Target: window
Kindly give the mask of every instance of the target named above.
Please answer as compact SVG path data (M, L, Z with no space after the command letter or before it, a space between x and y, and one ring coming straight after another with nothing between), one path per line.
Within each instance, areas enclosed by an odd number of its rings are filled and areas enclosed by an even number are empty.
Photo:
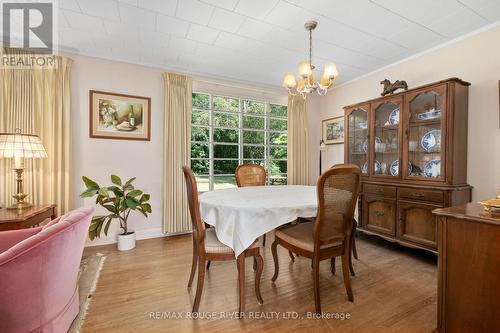
M203 93L193 93L191 161L191 167L197 179L199 192L232 187L236 187L234 172L237 166L244 163L254 163L263 165L268 173L267 183L271 185L286 184L287 176L287 106L265 102L233 97L220 96Z

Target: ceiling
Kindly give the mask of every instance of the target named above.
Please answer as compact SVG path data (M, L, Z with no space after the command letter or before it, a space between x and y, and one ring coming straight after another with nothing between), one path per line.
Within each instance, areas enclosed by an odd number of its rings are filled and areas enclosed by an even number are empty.
M198 0L59 0L59 38L60 50L133 63L145 64L197 74L267 85L280 86L284 71L296 71L298 63L308 56L308 36L303 27L305 21L315 19L320 23L313 33L313 62L320 71L324 63L331 61L337 62L340 73L338 82L345 82L369 72L500 20L500 0L421 0L417 1L383 0Z

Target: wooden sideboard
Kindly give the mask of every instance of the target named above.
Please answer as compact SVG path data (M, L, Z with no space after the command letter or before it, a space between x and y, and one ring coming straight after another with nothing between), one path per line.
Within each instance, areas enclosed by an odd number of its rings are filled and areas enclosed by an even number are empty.
M496 215L485 212L480 204L470 203L458 206L435 210L434 212L438 217L439 243L439 254L438 265L439 269L438 284L438 323L437 332L500 332L500 214Z
M35 205L31 207L26 208L22 210L10 209L5 209L7 208L0 209L0 231L12 230L19 229L27 228L36 226L41 223L45 220L48 219L52 220L56 218L56 205L52 204L48 205Z
M391 95L382 97L345 107L345 162L358 165L362 171L362 189L358 206L359 230L365 233L376 235L403 245L425 249L437 253L437 228L436 219L432 213L434 209L462 204L471 201L471 186L466 183L467 161L468 83L457 78L451 78Z

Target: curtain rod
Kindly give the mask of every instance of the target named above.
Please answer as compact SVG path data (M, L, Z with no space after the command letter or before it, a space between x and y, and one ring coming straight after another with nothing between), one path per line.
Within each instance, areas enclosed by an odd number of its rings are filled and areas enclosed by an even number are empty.
M250 91L258 92L265 95L272 95L285 96L285 92L280 93L278 88L266 85L263 85L263 88L259 88L251 85L240 84L228 81L223 81L213 80L205 78L193 76L193 80L197 83L204 83L211 84L217 86L229 87L233 88L242 89ZM266 91L265 89L271 89Z

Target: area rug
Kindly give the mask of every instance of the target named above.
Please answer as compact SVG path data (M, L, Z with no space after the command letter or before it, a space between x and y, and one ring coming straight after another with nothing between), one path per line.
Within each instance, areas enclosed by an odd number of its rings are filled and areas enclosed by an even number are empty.
M69 333L79 333L85 320L92 298L93 293L95 290L106 256L100 253L96 253L96 254L82 258L80 266L78 281L79 287L79 300L80 310L78 315L74 320L68 332Z

